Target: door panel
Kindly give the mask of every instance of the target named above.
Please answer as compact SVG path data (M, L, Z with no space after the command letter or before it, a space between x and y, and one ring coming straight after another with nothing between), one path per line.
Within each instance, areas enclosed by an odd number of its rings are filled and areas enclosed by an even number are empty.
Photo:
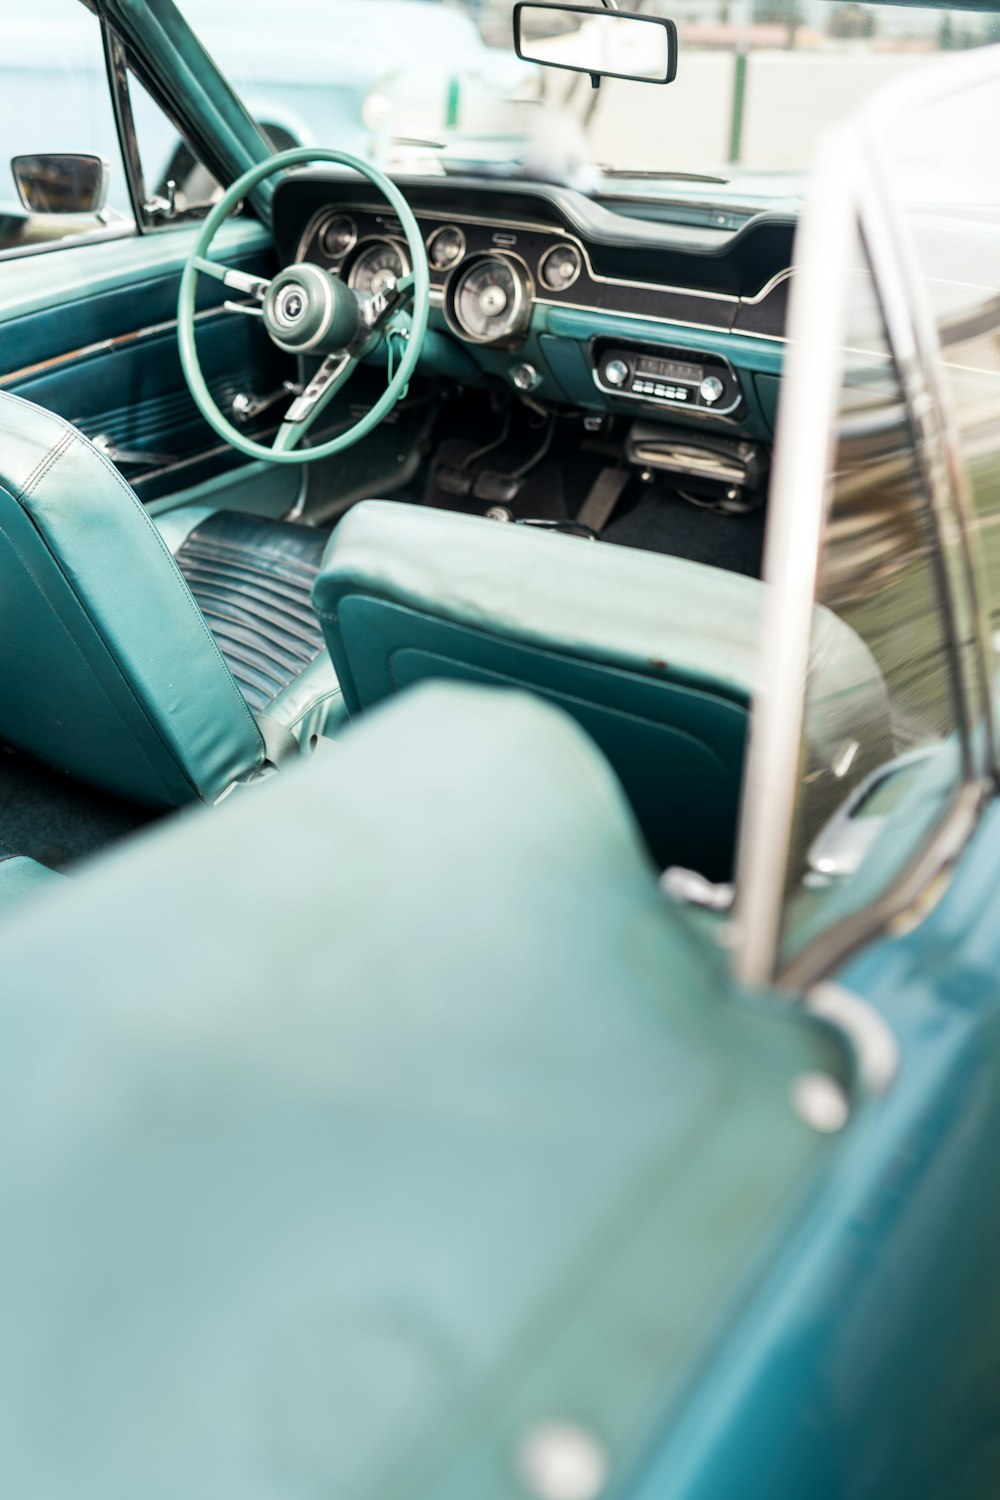
M160 498L247 462L216 435L197 411L184 380L176 344L176 305L181 269L198 233L196 228L48 252L7 264L0 285L0 385L67 418L90 436L107 435L121 448L149 450L172 460L144 467L121 463L121 469L143 499ZM198 344L208 385L224 413L237 393L267 395L295 376L295 362L275 348L256 319L214 310L230 292L204 276L200 285ZM220 236L219 258L239 268L271 276L276 268L269 235L259 224L228 225ZM265 435L276 426L278 406L244 429L253 436Z

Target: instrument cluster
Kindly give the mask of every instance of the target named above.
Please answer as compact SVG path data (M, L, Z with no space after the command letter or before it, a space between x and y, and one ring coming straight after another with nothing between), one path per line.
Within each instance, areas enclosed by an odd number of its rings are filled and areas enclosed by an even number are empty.
M432 300L441 306L451 330L467 342L515 348L527 334L535 301L559 298L576 284L587 266L582 246L551 231L524 226L500 227L449 222L421 223L431 275ZM362 210L350 213L330 210L315 217L303 237L299 257L327 265L363 296L373 295L388 289L412 268L401 224L391 213Z

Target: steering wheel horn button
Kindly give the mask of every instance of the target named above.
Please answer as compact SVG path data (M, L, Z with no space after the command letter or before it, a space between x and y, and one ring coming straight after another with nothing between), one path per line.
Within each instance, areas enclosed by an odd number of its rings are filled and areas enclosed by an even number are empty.
M307 304L304 290L293 282L284 287L275 301L274 313L276 321L285 327L292 326L301 319L305 312Z
M359 330L359 310L356 298L340 279L326 270L309 262L286 268L270 283L263 304L264 323L273 342L285 351L293 353L325 353L350 346Z

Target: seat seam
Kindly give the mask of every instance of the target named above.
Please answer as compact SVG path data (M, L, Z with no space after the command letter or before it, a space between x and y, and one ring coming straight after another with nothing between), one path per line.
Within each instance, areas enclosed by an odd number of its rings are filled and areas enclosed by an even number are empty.
M37 463L19 491L15 491L15 498L19 501L28 496L34 487L59 458L71 445L73 438L72 432L64 432L58 443L52 446Z

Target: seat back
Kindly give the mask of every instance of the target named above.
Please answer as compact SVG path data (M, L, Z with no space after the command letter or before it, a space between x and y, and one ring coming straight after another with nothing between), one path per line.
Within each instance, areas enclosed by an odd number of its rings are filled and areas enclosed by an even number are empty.
M356 506L338 526L313 592L350 712L357 712L426 677L530 688L572 714L605 752L618 774L656 861L692 866L717 879L731 872L744 748L754 681L756 635L762 590L756 581L689 562L430 509L372 500Z
M0 739L84 780L151 805L177 805L199 798L210 801L265 758L260 731L168 550L133 491L109 461L70 424L25 400L0 392Z
M765 590L760 581L696 563L450 512L384 501L365 501L351 509L334 532L312 594L349 711L354 714L425 678L437 678L531 689L573 715L613 763L656 862L688 866L717 881L732 874L746 738L752 701L761 684L759 637ZM824 741L805 748L824 765L854 736L861 742L890 733L887 703L879 670L861 640L830 612L820 610L808 690L825 711L813 716Z

